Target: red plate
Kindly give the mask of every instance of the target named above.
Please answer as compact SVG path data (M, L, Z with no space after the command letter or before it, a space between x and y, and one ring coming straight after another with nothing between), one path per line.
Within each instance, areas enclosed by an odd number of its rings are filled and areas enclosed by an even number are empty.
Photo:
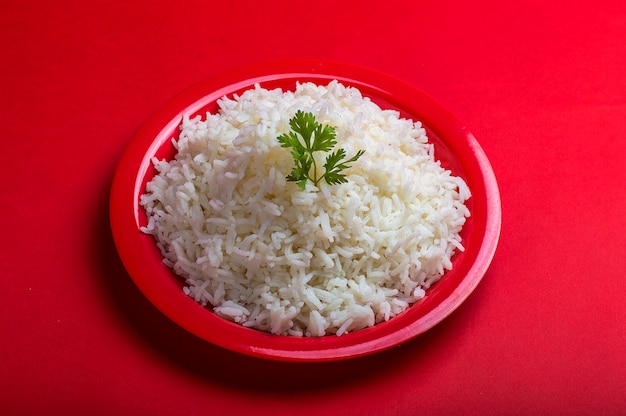
M110 218L113 235L120 257L134 282L151 302L178 325L207 341L233 351L253 356L284 361L330 361L357 357L378 352L406 342L434 326L455 310L475 288L485 273L495 253L501 226L501 210L498 186L488 159L471 133L442 106L411 85L377 72L345 64L307 61L289 61L258 64L237 69L211 77L176 96L150 118L132 139L118 164L112 184L110 200ZM435 157L456 175L464 178L473 195L467 204L471 214L461 233L466 250L453 257L453 269L427 291L426 297L393 319L370 328L343 335L317 338L303 338L273 335L240 326L215 315L209 308L204 308L182 292L184 282L163 264L161 255L152 237L139 231L148 222L139 201L147 182L155 173L150 161L152 156L172 158L175 153L170 140L177 135L183 112L192 116L216 111L216 100L224 96L242 92L257 83L266 88L294 89L296 83L309 81L324 85L335 79L346 85L355 87L382 107L398 110L402 115L422 122L435 148Z

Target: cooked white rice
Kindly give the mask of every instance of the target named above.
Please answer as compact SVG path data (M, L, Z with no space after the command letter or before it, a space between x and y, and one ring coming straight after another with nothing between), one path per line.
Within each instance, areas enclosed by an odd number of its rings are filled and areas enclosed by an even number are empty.
M168 266L186 279L185 293L203 305L212 305L216 314L244 326L281 335L304 336L340 335L371 326L394 317L425 295L425 291L452 267L451 256L463 248L459 232L470 214L465 204L471 193L463 180L442 168L434 158L433 150L420 123L400 118L397 111L383 110L355 89L334 81L323 87L310 83L298 84L295 91L267 90L258 85L236 97L219 99L219 112L182 120L180 137L173 142L177 152L174 161L152 160L159 174L150 181L141 201L149 220L143 231L154 236ZM338 146L345 149L349 158L362 148L366 153L346 171L348 183L330 186L322 181L317 188L309 182L304 193L295 183L285 181L294 164L289 149L281 148L276 137L291 130L288 123L297 110L314 113L318 121L336 128Z

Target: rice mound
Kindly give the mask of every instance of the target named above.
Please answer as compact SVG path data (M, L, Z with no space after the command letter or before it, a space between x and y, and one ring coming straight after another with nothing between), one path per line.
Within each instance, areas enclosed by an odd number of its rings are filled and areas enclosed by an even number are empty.
M299 82L294 91L268 90L257 85L239 95L218 100L218 113L195 118L183 117L178 140L172 140L177 152L173 161L152 159L157 172L140 199L149 220L143 231L154 236L168 266L187 281L183 291L202 305L211 305L216 314L247 327L280 335L309 336L340 335L372 326L396 316L425 295L425 291L452 267L451 256L463 247L459 233L470 213L465 204L471 193L464 181L439 165L421 123L401 118L397 111L383 110L357 89L332 80L327 86ZM289 149L282 148L276 138L290 130L289 121L298 110L315 113L317 121L336 128L338 147L345 149L349 158L362 148L366 151L346 172L348 183L329 186L323 181L316 187L309 182L304 192L286 178L294 165Z

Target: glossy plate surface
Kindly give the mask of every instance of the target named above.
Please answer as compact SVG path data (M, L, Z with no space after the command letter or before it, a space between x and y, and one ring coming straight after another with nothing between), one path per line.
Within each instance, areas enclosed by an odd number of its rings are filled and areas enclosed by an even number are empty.
M437 324L456 309L474 289L483 277L495 253L501 226L501 210L498 186L488 159L471 133L457 119L438 103L413 86L383 74L362 68L343 64L312 61L290 61L259 64L236 69L212 77L186 90L168 102L145 123L131 140L118 163L111 188L110 203L110 219L114 240L121 259L132 279L148 299L167 316L185 329L209 342L237 352L257 357L285 361L328 361L352 358L374 353L405 343ZM467 205L472 213L461 233L466 250L453 258L453 270L445 274L441 280L427 291L426 297L395 318L370 328L337 337L301 338L273 335L246 328L223 319L186 296L182 290L184 281L163 264L161 255L152 237L141 232L140 227L146 224L146 217L139 203L140 195L144 192L146 183L155 173L150 161L151 157L172 158L175 153L170 139L176 138L183 113L205 116L206 112L216 112L216 99L245 91L257 83L266 88L294 89L296 83L309 81L324 85L334 79L355 87L382 107L398 110L402 115L422 122L435 149L436 158L456 175L464 178L473 194Z

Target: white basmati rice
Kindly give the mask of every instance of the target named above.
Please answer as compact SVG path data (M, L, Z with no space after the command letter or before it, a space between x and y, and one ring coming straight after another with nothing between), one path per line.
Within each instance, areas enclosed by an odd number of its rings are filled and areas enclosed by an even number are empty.
M357 89L334 81L322 87L311 83L297 84L295 91L267 90L257 85L238 96L219 100L217 114L206 114L206 119L183 117L179 139L172 140L177 152L173 161L152 160L158 173L149 183L141 201L149 220L143 231L154 236L167 264L186 281L185 293L203 305L212 305L215 313L244 326L281 335L306 336L341 335L391 319L425 295L425 291L453 266L450 259L456 250L463 250L459 233L470 213L464 203L471 195L464 181L441 167L420 123L400 118L398 112L380 108ZM348 183L330 186L322 181L317 188L309 182L305 191L285 179L294 164L288 149L280 147L276 137L290 130L288 121L299 110L313 112L319 122L335 127L339 147L345 149L349 158L362 148L366 153L346 171Z

